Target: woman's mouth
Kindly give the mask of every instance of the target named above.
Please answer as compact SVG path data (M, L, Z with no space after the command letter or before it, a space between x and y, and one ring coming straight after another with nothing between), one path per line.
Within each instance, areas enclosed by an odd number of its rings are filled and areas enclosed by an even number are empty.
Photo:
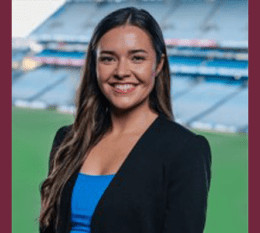
M126 94L131 92L135 90L137 85L129 84L116 84L112 85L112 86L115 92L122 94Z

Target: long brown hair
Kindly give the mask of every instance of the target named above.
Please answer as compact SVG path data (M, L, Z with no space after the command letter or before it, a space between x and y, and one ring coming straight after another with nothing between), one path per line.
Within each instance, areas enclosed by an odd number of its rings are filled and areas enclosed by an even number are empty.
M70 131L65 137L63 141L55 153L51 156L49 173L47 179L41 184L41 209L39 221L41 227L46 227L52 222L58 223L57 212L61 197L61 193L65 184L74 172L81 167L88 153L92 147L98 143L111 126L111 121L108 101L99 89L96 74L96 50L98 42L105 33L118 26L129 25L137 26L146 32L149 36L156 52L156 61L158 65L162 55L165 54L164 64L162 69L155 79L155 85L149 97L149 105L151 109L158 113L164 113L168 119L174 120L171 104L170 91L170 74L167 54L162 32L158 24L152 16L146 10L131 7L122 8L111 13L101 20L95 29L88 46L86 61L82 70L81 81L76 93L75 101L76 107L75 120Z

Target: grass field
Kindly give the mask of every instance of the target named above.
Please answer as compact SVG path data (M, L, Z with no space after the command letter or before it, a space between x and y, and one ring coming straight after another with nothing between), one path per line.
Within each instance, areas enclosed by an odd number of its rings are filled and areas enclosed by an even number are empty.
M73 123L73 116L68 114L64 114L54 111L12 108L12 113L12 233L39 233L37 220L40 206L40 197L39 188L40 184L46 176L49 154L55 133L59 127ZM212 153L212 183L209 197L208 214L205 233L244 233L248 232L248 223L247 219L248 213L247 195L248 179L248 134L231 134L223 133L205 132L194 130L195 132L205 136L210 142Z

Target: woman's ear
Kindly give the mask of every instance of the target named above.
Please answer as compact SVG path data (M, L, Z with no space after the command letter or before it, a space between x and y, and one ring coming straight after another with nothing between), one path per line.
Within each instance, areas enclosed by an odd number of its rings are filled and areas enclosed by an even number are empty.
M156 71L156 76L160 73L164 64L165 58L165 54L162 54L160 62L157 66Z

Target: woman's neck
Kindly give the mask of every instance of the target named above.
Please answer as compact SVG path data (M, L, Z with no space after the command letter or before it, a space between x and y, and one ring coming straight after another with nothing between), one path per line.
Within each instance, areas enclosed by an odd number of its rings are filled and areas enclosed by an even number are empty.
M150 126L153 121L158 117L158 114L153 111L148 107L146 108L141 108L123 112L124 111L120 111L120 113L111 112L112 127L110 133L110 134L117 135L122 135L130 133L138 133L143 131Z

